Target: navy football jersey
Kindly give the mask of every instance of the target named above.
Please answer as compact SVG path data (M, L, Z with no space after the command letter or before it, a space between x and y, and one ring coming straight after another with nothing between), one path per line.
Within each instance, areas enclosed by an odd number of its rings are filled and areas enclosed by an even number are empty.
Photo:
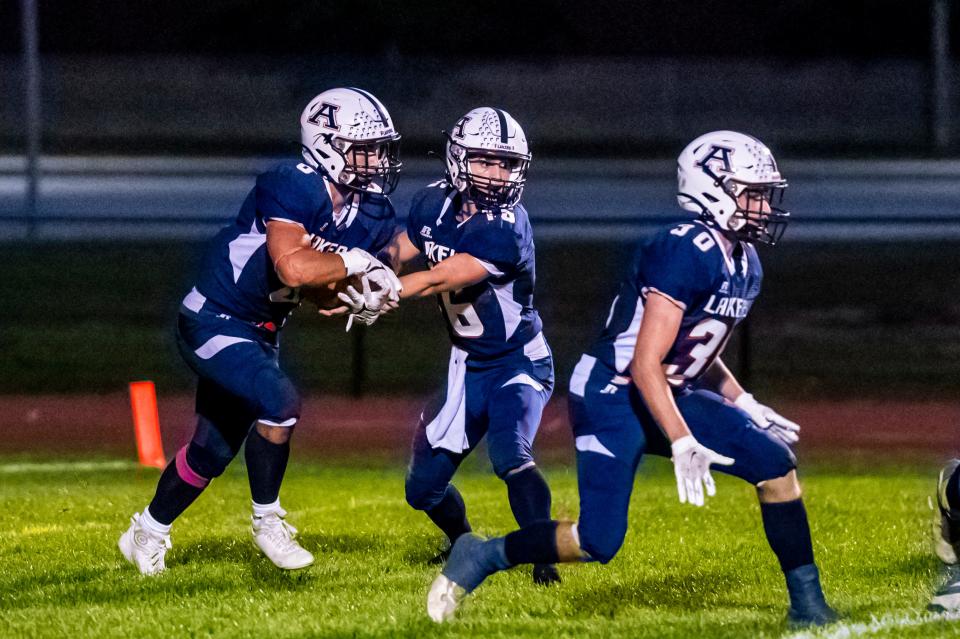
M710 366L722 351L736 325L745 317L761 290L762 270L754 245L740 241L734 249L732 258L725 254L716 231L699 221L677 224L661 231L640 245L612 304L604 330L588 353L619 375L625 373L633 356L646 298L653 290L666 295L684 310L676 341L664 359L664 369L668 382L676 388L694 383Z
M461 195L446 183L440 182L421 190L414 196L407 225L407 236L425 256L431 267L455 253L466 253L480 260L491 274L486 280L458 291L438 295L438 303L453 344L467 352L471 359L495 358L522 348L542 331L542 322L533 304L535 277L535 249L528 214L521 205L499 214L478 213L461 222L457 219L462 203Z
M217 234L205 256L198 282L183 304L194 311L207 310L255 323L272 322L278 326L299 303L299 289L291 289L280 281L266 247L266 222L273 219L301 224L307 233L317 236L313 243L319 251L342 252L357 247L375 254L387 245L394 231L396 213L386 195L355 192L335 216L324 178L306 164L289 161L280 163L257 177L256 184L245 200L235 221Z

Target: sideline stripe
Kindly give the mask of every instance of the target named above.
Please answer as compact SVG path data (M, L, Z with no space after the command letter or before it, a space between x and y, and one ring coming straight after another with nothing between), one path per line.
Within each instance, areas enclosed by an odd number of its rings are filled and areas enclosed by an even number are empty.
M39 463L31 462L0 464L0 474L14 474L38 472L91 472L113 470L126 470L138 468L139 464L133 461L121 460L89 462L57 462Z
M840 622L819 630L811 630L785 635L783 639L839 639L877 634L904 628L912 628L934 623L954 622L960 619L960 612L952 613L928 613L917 615L908 615L876 617L872 617L869 622L849 623Z

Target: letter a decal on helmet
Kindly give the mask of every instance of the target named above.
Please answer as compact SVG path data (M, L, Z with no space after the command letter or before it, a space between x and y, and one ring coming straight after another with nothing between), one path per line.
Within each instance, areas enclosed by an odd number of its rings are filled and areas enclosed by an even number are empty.
M712 145L708 153L695 164L704 168L704 172L712 177L716 177L716 173L734 174L730 157L734 150L733 148L716 145ZM718 167L717 163L720 163Z
M322 126L329 129L339 131L340 127L336 121L336 112L340 109L339 105L323 102L317 110L308 119L309 122L316 125L321 125L320 118L324 119Z

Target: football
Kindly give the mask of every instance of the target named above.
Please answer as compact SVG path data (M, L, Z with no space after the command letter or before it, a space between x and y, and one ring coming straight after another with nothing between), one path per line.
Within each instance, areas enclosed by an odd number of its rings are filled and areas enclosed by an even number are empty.
M315 306L320 310L331 310L344 305L344 302L338 297L338 293L345 291L348 286L353 286L358 292L362 290L362 280L360 275L356 274L330 284L325 287L305 287L301 288L301 298Z

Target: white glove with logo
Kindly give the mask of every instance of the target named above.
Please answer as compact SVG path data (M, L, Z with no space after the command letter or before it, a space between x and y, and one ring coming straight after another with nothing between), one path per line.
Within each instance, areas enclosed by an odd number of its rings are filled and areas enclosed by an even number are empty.
M731 465L736 461L732 458L723 456L703 446L690 434L675 441L671 444L672 455L680 503L689 503L696 506L704 506L704 485L708 496L714 496L716 491L714 482L709 470L710 464Z
M369 281L379 287L381 291L386 291L386 297L392 302L398 302L402 286L399 279L391 268L383 264L380 260L360 248L354 248L338 254L343 261L348 275L361 274L369 278Z
M366 325L372 325L379 317L385 309L384 301L388 299L388 293L387 289L371 291L370 282L367 275L361 275L362 291L358 292L354 286L347 286L345 292L338 293L338 298L346 304L350 312L346 326L347 333L351 329L354 322Z
M752 394L744 392L733 402L737 407L746 412L757 427L767 430L788 445L795 444L799 439L800 426L780 415L772 409L756 401Z

